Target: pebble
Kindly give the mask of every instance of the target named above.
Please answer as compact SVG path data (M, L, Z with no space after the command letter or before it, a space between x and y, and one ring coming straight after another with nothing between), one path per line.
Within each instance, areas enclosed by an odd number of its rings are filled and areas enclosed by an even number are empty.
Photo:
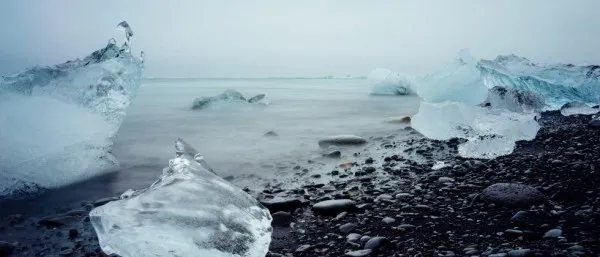
M12 244L4 241L0 241L0 257L4 257L8 256L13 253L16 247L15 244Z
M358 226L355 224L351 223L347 223L340 226L339 227L340 232L344 233L345 234L349 233L355 230Z
M342 212L346 211L350 211L356 207L356 202L348 199L339 199L337 200L328 200L322 201L317 203L312 206L313 211L318 214L329 215L336 215Z
M501 205L512 206L528 206L541 203L545 201L545 196L540 191L533 187L527 185L514 183L498 183L490 186L483 190L481 196L483 200L489 202Z
M381 247L386 247L390 242L387 238L383 237L372 237L374 238L370 238L364 245L364 249L370 249L374 251L376 251Z
M562 230L560 229L551 229L544 234L543 238L547 238L545 239L552 238L557 238L561 236L562 234Z
M535 254L532 250L528 249L520 249L516 250L512 250L508 252L506 256L509 257L531 257L535 256Z
M346 256L355 257L360 257L369 256L372 252L373 251L369 249L365 249L363 250L359 250L347 252L345 254Z
M272 226L287 227L290 225L293 220L293 216L290 213L286 212L280 211L273 214L272 215Z
M296 253L300 253L305 252L313 248L313 246L309 244L304 244L306 245L302 245L298 247L295 251Z
M382 223L383 222L387 224L394 223L395 221L395 219L390 217L386 217L382 219Z
M358 242L362 236L360 234L356 233L351 233L346 236L347 241L353 243Z

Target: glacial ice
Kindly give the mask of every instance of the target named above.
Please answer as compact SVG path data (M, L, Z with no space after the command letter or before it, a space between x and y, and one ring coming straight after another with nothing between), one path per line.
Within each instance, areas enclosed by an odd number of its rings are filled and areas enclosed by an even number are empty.
M196 98L193 102L191 108L192 110L196 110L205 108L212 104L219 103L240 103L244 104L248 103L264 105L268 105L269 102L265 99L265 94L260 94L247 99L239 92L235 90L231 89L226 89L224 92L216 96Z
M477 70L477 61L467 50L463 49L453 63L448 64L440 70L423 77L419 81L417 89L417 94L424 100L428 102L438 102L451 101L460 102L472 105L480 104L485 100L488 94L488 89L483 83L479 70Z
M532 140L536 135L540 127L536 120L536 113L517 113L502 109L492 109L479 107L464 103L447 101L440 103L421 102L418 113L413 116L411 125L426 137L439 140L447 140L453 138L462 138L468 141L459 145L459 154L464 157L477 158L493 158L503 155L510 154L513 150L517 140Z
M490 88L497 86L508 87L523 90L528 90L544 97L548 105L548 109L558 109L564 104L577 101L589 104L597 104L600 98L600 65L577 66L569 64L542 65L533 63L527 59L513 55L506 55L504 56L499 56L493 60L482 60L478 63L477 67L480 71L485 84Z
M49 188L61 186L94 176L103 171L115 167L117 162L110 152L111 141L125 116L125 111L136 94L140 85L143 63L137 58L116 45L112 39L107 46L94 52L83 59L79 59L49 67L34 67L12 76L3 76L0 80L0 197L15 197L22 193L32 193L39 188Z
M415 83L413 79L406 75L395 72L386 69L380 68L376 68L369 74L368 78L371 84L371 95L404 95L415 94L416 87Z
M595 108L593 108L581 102L572 102L565 104L561 107L560 111L563 116L568 116L581 114L588 115L595 114L599 112L599 110Z
M490 89L489 88L487 103L493 108L497 108L506 109L515 112L538 112L542 110L546 106L545 99L541 96L534 93L530 91L526 91L512 88L507 88L496 86Z
M90 213L91 222L97 233L101 248L107 254L116 254L129 257L167 256L253 257L266 256L271 239L271 217L269 211L261 205L251 196L209 171L203 164L203 158L191 147L179 138L176 143L176 158L172 159L160 178L148 188L128 194L127 197L93 209Z

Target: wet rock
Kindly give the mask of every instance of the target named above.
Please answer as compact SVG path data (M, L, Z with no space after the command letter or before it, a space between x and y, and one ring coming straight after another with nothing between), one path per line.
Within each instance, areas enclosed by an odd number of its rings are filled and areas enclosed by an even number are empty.
M390 242L387 238L383 237L373 237L366 242L364 246L364 249L370 249L374 251L374 252L378 251L380 247L386 247L388 246Z
M386 217L382 219L382 223L383 222L387 224L394 223L395 221L395 219L390 217Z
M345 234L349 233L355 230L358 226L356 224L350 223L346 223L346 224L339 226L339 231Z
M372 250L370 249L365 249L363 250L359 250L347 252L346 251L345 255L351 257L362 257L369 256L372 252Z
M509 257L531 257L535 256L535 254L532 250L528 249L520 249L516 250L512 250L508 252L506 256Z
M341 152L339 151L334 151L327 153L323 155L324 157L331 158L341 158Z
M265 133L264 136L271 137L275 137L279 135L274 131L269 131Z
M275 213L281 211L287 212L291 212L295 210L295 209L302 208L303 204L302 203L299 199L289 198L275 197L277 198L259 200L260 203L265 207L272 213Z
M562 230L560 229L551 229L544 234L543 238L547 239L552 238L557 238L561 236L562 234Z
M102 198L97 200L92 203L95 207L101 206L107 203L112 201L119 200L119 197L108 197L106 198Z
M295 251L296 253L300 253L305 252L313 248L313 246L309 244L304 244L306 245L302 245L298 247Z
M319 202L313 205L312 208L315 213L325 215L336 215L342 212L346 211L350 211L356 207L356 202L351 200L345 199L340 199L338 200L327 200Z
M13 253L15 250L17 245L3 241L0 241L0 257L6 257Z
M73 239L77 237L78 235L79 234L77 229L72 228L72 229L69 230L69 234L68 235L70 239Z
M49 217L43 218L37 222L39 223L37 224L51 228L62 227L74 222L80 220L80 217L70 216L58 216L54 217Z
M287 227L293 222L293 217L290 213L281 211L272 214L272 226Z
M367 140L361 137L353 135L336 135L338 136L333 136L324 138L318 141L319 146L338 145L360 145L364 144L368 141Z
M347 241L353 243L358 242L362 236L360 234L356 233L351 233L346 236Z
M481 198L485 201L500 205L513 206L528 206L542 203L546 200L545 196L540 191L533 187L527 185L514 183L498 183L490 186L482 191Z

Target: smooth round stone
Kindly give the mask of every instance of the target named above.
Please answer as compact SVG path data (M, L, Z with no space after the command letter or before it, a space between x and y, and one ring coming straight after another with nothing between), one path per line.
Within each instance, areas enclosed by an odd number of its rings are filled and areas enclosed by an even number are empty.
M362 257L370 255L372 252L372 250L370 249L363 249L365 250L360 250L352 251L345 253L346 256L355 257Z
M353 135L338 135L334 136L328 137L322 139L318 141L319 146L336 145L359 145L364 144L368 141L367 140L361 137Z
M560 229L551 229L544 234L543 238L557 238L561 236L562 234L562 230Z
M360 234L356 233L351 233L346 236L347 241L350 242L355 243L353 242L358 242L362 236Z
M535 256L535 254L532 250L528 249L519 249L517 250L512 250L507 253L507 257L531 257Z
M272 215L272 222L271 220L272 226L287 227L290 225L293 220L293 218L291 214L287 212L280 211L273 214Z
M377 251L380 247L384 247L388 245L390 242L387 238L383 237L373 237L366 242L364 246L364 249L370 249L374 251Z
M382 219L382 223L383 222L387 224L394 223L395 221L395 219L390 217L386 217Z
M347 223L345 224L340 226L339 228L340 232L345 233L343 234L349 233L355 230L358 226L355 224L351 223Z
M545 201L546 199L545 195L535 188L527 185L514 183L498 183L490 186L483 190L481 196L484 201L490 202L501 205L514 206L526 206L539 204Z
M318 214L329 215L336 215L342 212L346 211L350 211L356 207L356 202L348 199L339 199L337 200L327 200L319 202L314 204L312 208L314 212Z

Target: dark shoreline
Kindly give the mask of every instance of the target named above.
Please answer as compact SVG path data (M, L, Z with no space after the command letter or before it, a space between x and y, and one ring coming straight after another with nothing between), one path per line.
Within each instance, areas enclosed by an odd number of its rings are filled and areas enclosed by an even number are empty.
M490 160L478 160L456 157L457 140L435 141L419 137L384 145L386 156L359 156L354 166L320 175L335 178L330 184L304 184L290 191L271 186L260 192L249 192L265 203L272 211L287 211L292 214L278 213L273 219L284 226L275 226L271 246L271 256L290 253L294 256L343 256L351 250L356 256L600 256L600 177L596 169L600 169L600 129L587 127L591 115L579 115L564 117L556 111L543 113L540 123L542 127L534 141L518 142L513 154ZM3 217L0 223L0 241L18 240L10 256L102 256L87 214L93 206L102 204L104 199L42 220L14 215ZM478 195L489 185L506 182L520 183L534 187L547 197L547 201L519 206L507 206L500 203L484 202ZM341 215L334 209L329 216L314 213L311 206L328 199L350 199L355 202ZM425 160L422 164L398 157L396 144L410 145L408 152ZM435 171L430 168L437 161L443 161L450 166ZM0 257L3 250L13 247L0 244ZM278 203L273 202L273 198L289 200ZM370 250L358 251L365 248L365 243L373 253L365 255ZM550 231L550 237L544 238L544 234ZM292 227L285 226L293 220Z

